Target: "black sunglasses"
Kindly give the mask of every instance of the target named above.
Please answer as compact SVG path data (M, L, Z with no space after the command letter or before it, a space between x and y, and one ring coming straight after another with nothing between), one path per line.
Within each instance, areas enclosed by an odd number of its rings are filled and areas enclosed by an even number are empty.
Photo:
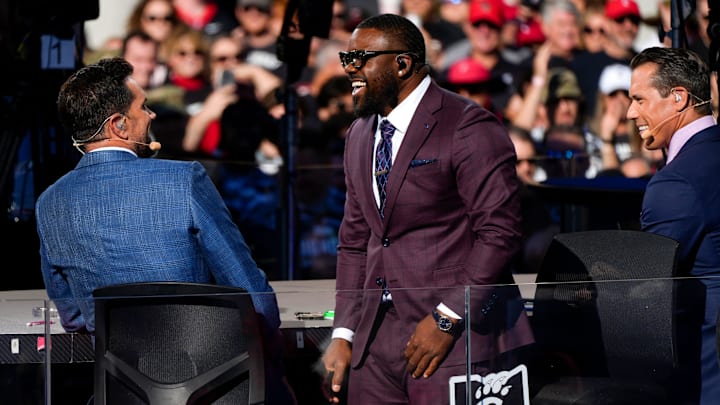
M604 35L605 33L603 28L594 28L587 26L586 25L583 29L584 33L588 35L598 33L596 34Z
M240 53L233 55L223 55L213 56L213 62L224 63L232 59L233 60L239 60L244 56Z
M411 54L409 51L403 50L369 51L365 50L352 50L347 52L343 51L339 52L340 61L343 68L345 68L349 65L351 65L356 69L361 69L367 61L369 59L373 57L385 54Z
M204 52L200 50L196 49L197 50L189 50L191 51L185 50L179 50L176 52L178 56L184 57L189 55L200 56L204 56Z
M175 18L171 15L164 16L146 15L148 16L143 16L143 18L150 22L160 21L169 22L173 22Z
M516 165L519 165L523 163L527 163L531 165L537 165L539 161L539 158L533 157L534 158L522 159L517 159L516 161Z
M614 19L615 23L621 24L625 22L626 20L630 20L634 25L639 25L641 18L637 16L633 15L625 15Z
M500 27L489 21L485 20L477 20L479 21L472 22L471 25L476 29L483 25L495 30L500 30Z
M244 12L248 12L254 9L261 13L266 14L270 14L270 10L267 8L262 7L258 5L248 5L243 7Z

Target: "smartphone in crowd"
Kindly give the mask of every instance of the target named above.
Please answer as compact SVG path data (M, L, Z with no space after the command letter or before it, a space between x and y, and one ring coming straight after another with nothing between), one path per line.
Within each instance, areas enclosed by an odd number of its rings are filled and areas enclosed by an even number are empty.
M235 79L233 74L232 71L228 70L223 70L220 76L218 84L218 87L224 86L230 84L235 84Z

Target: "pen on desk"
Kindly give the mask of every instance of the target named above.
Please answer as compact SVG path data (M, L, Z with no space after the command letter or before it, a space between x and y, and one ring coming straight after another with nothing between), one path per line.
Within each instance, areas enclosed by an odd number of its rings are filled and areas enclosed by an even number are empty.
M43 325L47 322L43 321L31 321L26 324L26 326L30 327L31 326L36 326ZM54 321L50 321L50 323L51 325L55 323Z

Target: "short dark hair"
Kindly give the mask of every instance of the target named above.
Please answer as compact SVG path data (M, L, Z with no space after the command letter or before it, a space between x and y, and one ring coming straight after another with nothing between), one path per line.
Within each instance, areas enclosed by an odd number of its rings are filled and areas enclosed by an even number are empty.
M691 50L683 48L648 47L631 59L630 66L632 70L647 63L652 63L656 65L657 69L652 79L651 85L664 97L668 96L673 88L677 86L685 87L692 95L693 105L711 98L710 89L710 74L709 69L703 58ZM698 107L698 113L705 115L712 115L712 105L709 103Z
M97 63L86 66L80 69L67 79L61 86L57 101L59 119L61 123L76 141L86 140L97 132L105 119L115 113L127 113L133 101L133 95L125 80L133 73L133 66L124 59L117 57L99 60Z
M392 45L406 49L413 54L415 61L421 64L421 66L426 64L426 54L424 37L416 25L408 19L402 16L394 14L383 14L375 16L369 17L357 25L355 29L366 29L368 28L381 30L388 35L395 44Z
M157 50L159 48L159 44L151 37L145 31L135 30L137 31L132 31L127 34L123 39L121 54L123 56L125 56L127 50L127 46L129 41L136 38L140 40L141 42L146 43L150 42L154 44Z

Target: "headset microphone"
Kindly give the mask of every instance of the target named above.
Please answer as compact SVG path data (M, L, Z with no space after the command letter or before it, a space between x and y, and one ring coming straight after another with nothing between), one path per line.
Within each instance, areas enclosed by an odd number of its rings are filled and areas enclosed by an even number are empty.
M671 120L675 118L686 111L684 108L683 110L679 111L668 117L662 120L652 128L647 130L642 136L645 141L645 147L648 149L653 146L654 140L655 140L654 135L657 131L664 126Z
M133 140L122 140L125 142L133 143L146 146L152 151L155 152L159 151L161 148L161 143L156 141L153 141L149 143L138 142Z
M149 143L144 143L131 140L123 140L124 142L128 142L143 145L148 146L149 149L153 151L159 151L162 147L160 142L154 141L153 141ZM86 142L74 141L76 142L73 142L72 146L78 148L82 147Z
M658 130L664 126L671 120L682 114L688 110L688 108L685 108L662 120L652 128L647 130L642 136L645 141L645 147L648 149L653 146L654 140L655 140L654 135ZM712 99L706 100L694 105L690 106L690 108L694 108L710 103Z
M155 152L161 150L161 143L156 141L153 141L148 144L149 149Z

